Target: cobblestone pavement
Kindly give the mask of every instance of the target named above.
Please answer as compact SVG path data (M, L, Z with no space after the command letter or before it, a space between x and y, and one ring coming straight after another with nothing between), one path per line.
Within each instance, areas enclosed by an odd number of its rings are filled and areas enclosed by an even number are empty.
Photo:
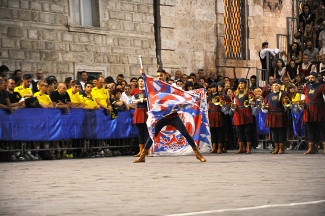
M0 163L0 215L171 215L195 212L210 211L202 214L195 213L190 215L321 215L325 215L325 202L293 206L272 207L272 205L281 204L299 203L312 201L325 200L325 154L303 155L303 151L292 151L284 155L272 155L266 150L255 151L250 155L235 155L233 151L220 155L206 155L207 163L201 163L193 156L165 157L157 157L147 158L146 163L133 164L134 156L88 159L84 159L6 163ZM244 207L271 205L267 208L255 209L238 209ZM211 210L222 210L229 209L223 212L214 212Z

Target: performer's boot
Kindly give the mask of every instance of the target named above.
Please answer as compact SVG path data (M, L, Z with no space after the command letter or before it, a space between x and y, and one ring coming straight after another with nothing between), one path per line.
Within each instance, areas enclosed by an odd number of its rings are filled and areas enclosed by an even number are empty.
M323 148L323 154L325 154L325 142L322 142Z
M198 150L197 147L192 147L193 151L195 152L196 158L202 162L206 162L206 160L201 154Z
M144 144L139 144L139 153L133 156L135 157L139 157L144 147Z
M316 154L318 154L318 145L316 141L314 148L315 155Z
M144 149L143 149L141 153L139 158L136 160L132 162L134 163L145 162L145 157L148 152L148 150Z
M279 149L278 154L284 154L285 152L285 147L284 143L279 143Z
M152 157L151 152L151 150L148 150L148 156L151 157Z
M275 143L275 150L271 153L273 154L277 154L279 151L279 143Z
M239 149L236 153L236 154L243 153L245 152L243 143L241 142L239 142Z
M222 152L225 153L227 153L227 144L225 143L224 142Z
M251 150L252 144L251 142L247 142L247 147L246 152L247 154L251 154Z
M223 153L222 148L222 143L218 143L218 148L217 153L219 154Z
M315 147L314 143L310 142L308 143L309 147L308 150L303 154L314 154L314 145Z
M216 153L217 152L216 148L216 144L214 142L211 150L209 153Z

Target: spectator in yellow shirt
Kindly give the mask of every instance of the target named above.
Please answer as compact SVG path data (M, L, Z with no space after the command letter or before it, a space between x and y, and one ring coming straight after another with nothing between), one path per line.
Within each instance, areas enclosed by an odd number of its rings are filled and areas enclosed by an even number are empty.
M99 110L101 108L94 99L91 93L92 91L92 84L91 82L87 82L85 83L84 94L82 95L83 101L83 108L86 109L95 109Z
M32 90L29 87L32 81L32 76L29 74L24 74L23 77L23 81L21 85L22 86L17 86L14 90L14 92L18 92L19 93L21 97L27 98L33 96Z
M110 113L112 111L112 107L110 103L110 99L108 91L104 88L103 88L105 80L105 78L101 76L100 76L97 81L96 84L97 85L94 89L93 87L91 94L97 103L101 108L105 109L107 113Z
M53 103L49 96L46 94L49 85L44 81L40 81L37 83L38 89L39 91L34 94L35 98L36 96L42 108L54 108L54 104Z
M72 108L83 108L83 99L81 95L79 93L81 89L81 85L79 81L75 80L71 83L71 88L66 91L70 97L71 102L72 104Z

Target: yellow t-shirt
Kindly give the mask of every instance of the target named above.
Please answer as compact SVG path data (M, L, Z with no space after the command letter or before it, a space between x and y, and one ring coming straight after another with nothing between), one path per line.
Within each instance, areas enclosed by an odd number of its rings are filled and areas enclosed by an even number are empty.
M46 94L41 94L40 92L36 92L34 95L36 98L37 96L38 101L41 103L48 105L53 102L51 100L50 97Z
M16 88L15 86L14 92L18 92L21 96L22 97L24 97L24 95L29 94L33 95L32 90L29 88L23 88L23 86L17 86ZM28 98L27 96L26 98Z
M87 96L85 93L82 97L83 101L83 107L86 108L93 108L97 106L98 105L97 103L92 96L92 95Z
M80 92L78 92L74 94L73 95L72 89L68 89L67 92L69 94L71 102L75 104L78 104L83 103L83 99L79 93Z
M109 94L108 90L107 90L103 88L99 89L96 86L94 89L93 87L91 94L94 99L96 99L97 98L99 102L100 103L104 106L106 107L108 106L107 103L107 99L109 98Z

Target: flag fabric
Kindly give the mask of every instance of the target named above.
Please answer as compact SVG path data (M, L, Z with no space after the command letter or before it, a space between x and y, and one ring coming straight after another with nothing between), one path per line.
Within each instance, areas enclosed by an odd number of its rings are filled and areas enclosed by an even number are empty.
M154 155L184 155L194 153L191 147L183 136L178 130L171 126L165 126L155 138L154 130L156 123L162 118L176 112L183 122L187 130L194 140L198 148L202 152L208 152L211 148L209 123L208 120L208 108L207 104L206 93L204 89L199 89L188 92L151 77L144 74L145 88L148 96L147 100L148 106L148 117L147 124L150 136L153 141L153 144L151 150Z

